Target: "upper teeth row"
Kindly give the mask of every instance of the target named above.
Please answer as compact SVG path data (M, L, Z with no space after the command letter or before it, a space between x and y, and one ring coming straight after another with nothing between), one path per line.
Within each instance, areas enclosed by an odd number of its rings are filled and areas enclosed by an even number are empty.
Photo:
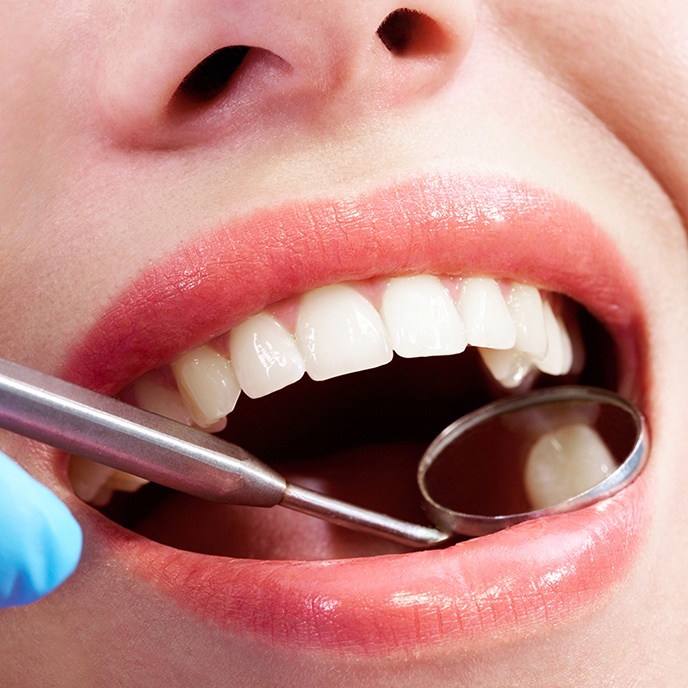
M138 407L209 429L232 411L242 390L251 398L262 397L299 380L306 373L317 381L389 363L394 352L405 358L460 353L468 345L476 346L494 377L506 387L516 387L534 367L550 375L568 374L573 360L571 340L561 319L535 287L516 283L501 287L496 280L484 277L454 278L419 275L363 284L337 284L316 289L301 296L294 321L289 325L266 309L213 342L184 354L170 365L177 388L164 382L164 374L143 376L131 386Z

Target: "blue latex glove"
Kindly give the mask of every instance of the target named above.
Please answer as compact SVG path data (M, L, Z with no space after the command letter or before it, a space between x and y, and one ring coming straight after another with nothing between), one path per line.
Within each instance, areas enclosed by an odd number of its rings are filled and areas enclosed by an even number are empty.
M0 452L0 608L26 604L40 599L62 583L76 568L81 553L82 535L80 527L66 506L47 488L35 480L5 455Z

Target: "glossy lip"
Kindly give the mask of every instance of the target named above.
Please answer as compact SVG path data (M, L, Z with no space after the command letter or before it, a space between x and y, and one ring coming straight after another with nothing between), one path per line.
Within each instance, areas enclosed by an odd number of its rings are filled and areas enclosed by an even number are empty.
M82 385L111 393L140 374L221 333L270 304L324 284L377 276L424 272L439 274L489 274L523 281L566 294L587 306L615 336L627 377L636 379L644 352L639 350L645 326L631 274L610 240L581 209L546 192L510 180L432 177L413 180L363 197L288 205L256 214L201 237L143 273L112 305L70 358L63 376ZM285 562L240 560L188 553L151 542L96 516L113 554L180 605L229 630L275 643L358 654L378 655L458 641L487 643L495 636L555 623L603 599L630 570L647 528L646 490L642 477L619 495L594 507L525 524L440 551L336 561Z

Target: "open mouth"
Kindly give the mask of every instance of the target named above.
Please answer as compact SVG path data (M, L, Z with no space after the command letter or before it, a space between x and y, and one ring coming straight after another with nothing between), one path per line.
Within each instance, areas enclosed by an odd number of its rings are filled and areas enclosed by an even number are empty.
M533 387L573 381L613 388L616 376L616 362L610 337L596 321L570 300L527 284L487 277L442 277L429 274L331 285L273 305L213 340L134 380L119 396L136 406L225 437L260 457L295 482L313 485L320 491L390 515L423 523L424 518L415 486L415 468L425 445L453 420L499 396ZM151 539L181 549L208 554L263 559L332 557L332 544L325 549L303 535L314 527L301 517L275 528L277 516L259 508L212 505L74 456L69 473L77 495L120 524ZM402 550L399 546L335 528L328 541L343 541L334 549L339 556L362 556ZM481 486L489 495L490 483Z
M362 196L296 203L265 210L201 235L146 271L118 297L75 350L63 375L68 380L223 435L303 486L405 520L426 524L415 479L418 460L428 443L449 423L476 407L519 388L575 382L613 389L643 407L644 316L633 275L615 245L586 213L570 202L516 181L435 176L415 179ZM632 567L649 523L642 478L603 504L522 524L448 547L407 553L400 545L357 533L287 509L218 505L83 465L72 465L73 486L83 499L104 505L83 513L98 551L203 620L268 642L378 655L469 636L489 639L492 631L550 626L600 600Z

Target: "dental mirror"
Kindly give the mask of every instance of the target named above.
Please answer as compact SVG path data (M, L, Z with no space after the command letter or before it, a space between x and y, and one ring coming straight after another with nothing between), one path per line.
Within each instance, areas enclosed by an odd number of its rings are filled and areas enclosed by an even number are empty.
M643 467L648 453L647 431L643 417L635 406L617 394L597 388L567 386L534 391L495 402L463 417L444 430L430 445L421 460L418 472L418 483L430 518L442 530L468 536L486 535L527 520L583 508L613 495L631 482Z
M0 427L96 462L194 496L229 504L266 507L279 505L418 548L442 544L461 536L485 535L527 520L582 508L617 493L637 476L648 458L649 442L644 418L633 404L613 392L587 387L559 387L535 391L494 402L457 420L434 440L421 459L417 481L430 518L438 528L408 522L350 504L294 484L242 448L217 437L12 362L0 359Z

